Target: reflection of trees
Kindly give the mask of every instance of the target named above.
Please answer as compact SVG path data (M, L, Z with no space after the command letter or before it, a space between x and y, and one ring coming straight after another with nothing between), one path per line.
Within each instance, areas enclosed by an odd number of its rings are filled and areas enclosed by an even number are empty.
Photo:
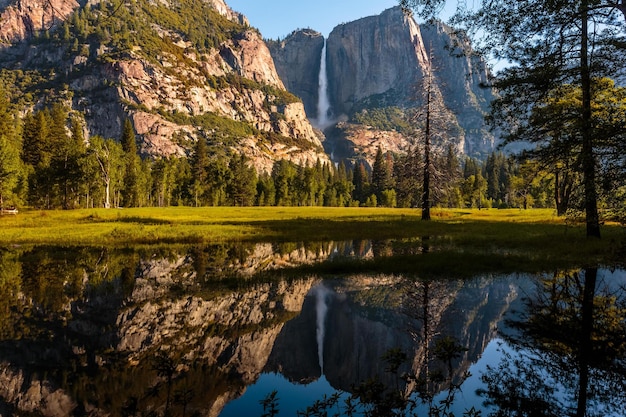
M516 352L505 352L499 367L488 369L482 380L488 385L486 391L487 403L498 407L493 415L546 416L570 415L575 416L606 415L612 413L622 413L626 402L626 288L599 279L597 268L587 268L584 272L558 273L540 280L536 294L525 300L526 314L507 323L514 332L506 338Z
M455 370L459 364L459 360L463 354L467 350L452 336L443 332L444 326L441 319L445 312L455 300L454 282L450 281L433 280L425 279L419 280L405 280L403 309L414 325L408 329L418 349L414 364L415 374L408 379L412 382L411 393L416 393L421 401L428 405L429 415L446 415L454 400L455 395L462 383L470 375L466 374L455 378ZM439 405L434 402L435 395L442 390L447 390L447 395ZM426 244L424 250L428 251Z
M312 279L290 282L258 279L242 280L226 280L239 269L255 265L254 245L221 245L190 247L131 249L37 247L0 251L0 409L8 409L9 414L39 415L49 397L63 397L75 415L101 413L114 415L190 415L198 410L213 414L227 400L239 395L260 372L273 341L285 322L293 318L302 299L312 284ZM21 401L31 386L46 386L39 395L43 400ZM259 256L265 258L267 254L261 250Z
M0 250L0 340L21 333L19 316L15 314L19 309L20 305L19 300L19 294L21 287L20 277L21 275L21 265L16 254L5 250Z

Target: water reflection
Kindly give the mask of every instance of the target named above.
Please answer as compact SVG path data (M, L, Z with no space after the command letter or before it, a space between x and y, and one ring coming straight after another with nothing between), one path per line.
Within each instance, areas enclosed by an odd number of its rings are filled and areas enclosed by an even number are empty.
M506 351L499 366L488 370L483 377L486 387L483 393L489 403L499 407L498 415L587 416L623 415L626 398L626 282L623 271L615 273L595 268L587 268L580 271L565 271L541 278L534 292L524 298L525 309L518 315L506 321L510 330L506 339L513 351Z
M372 259L415 255L414 262L437 251L436 242L417 238L410 241L255 244L184 247L145 251L75 248L22 248L0 251L0 415L28 414L52 416L77 415L242 415L234 409L242 403L247 415L262 415L253 410L260 398L246 388L275 374L284 376L285 399L290 389L317 381L325 387L354 393L363 381L375 381L406 398L417 391L432 405L437 405L446 389L464 383L467 371L501 329L506 329L506 342L515 348L502 353L502 364L487 370L484 377L483 395L498 415L506 415L524 404L542 399L546 410L609 409L610 403L622 404L625 343L624 271L607 277L603 269L595 280L592 270L561 273L536 281L513 275L477 277L469 280L431 279L411 275L387 273L321 276L308 270L306 275L286 273L292 266L322 264L340 259ZM531 370L541 376L553 371L552 380L564 381L576 376L574 384L560 382L558 395L544 387L532 385ZM529 391L497 391L516 383ZM453 354L437 353L450 340ZM576 402L588 391L587 405ZM534 294L522 299L518 294Z

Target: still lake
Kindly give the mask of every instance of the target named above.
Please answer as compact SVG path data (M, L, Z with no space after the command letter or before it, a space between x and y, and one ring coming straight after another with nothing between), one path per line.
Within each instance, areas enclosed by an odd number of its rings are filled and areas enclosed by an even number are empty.
M622 416L626 407L626 271L606 265L531 273L485 272L463 277L414 273L400 263L424 261L438 251L421 238L407 241L228 244L137 249L33 247L0 249L0 416L233 416L362 415L427 415ZM455 265L455 254L449 254L448 264Z

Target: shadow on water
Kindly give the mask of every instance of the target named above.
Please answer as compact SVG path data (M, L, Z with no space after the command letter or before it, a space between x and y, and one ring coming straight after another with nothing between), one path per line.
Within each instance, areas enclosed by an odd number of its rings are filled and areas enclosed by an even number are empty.
M148 416L182 415L262 415L262 402L271 389L250 398L254 386L270 379L277 384L276 409L290 416L285 400L296 387L325 381L324 388L296 404L301 409L326 394L342 391L370 415L411 410L412 405L433 409L446 404L459 415L470 406L453 406L454 394L468 382L468 372L495 339L507 347L482 374L481 397L473 397L472 405L485 412L531 415L532 409L512 408L543 404L545 410L611 411L622 405L625 369L626 274L622 269L610 274L606 269L552 268L563 272L544 274L545 266L514 255L448 252L443 239L427 236L403 240L320 242L280 242L163 247L135 251L130 249L33 247L0 250L0 414ZM561 382L556 391L542 385L538 374ZM282 375L280 385L272 375Z

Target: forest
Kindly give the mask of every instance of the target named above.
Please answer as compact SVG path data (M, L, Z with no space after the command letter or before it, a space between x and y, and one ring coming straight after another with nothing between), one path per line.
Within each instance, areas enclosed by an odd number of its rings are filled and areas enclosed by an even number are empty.
M6 100L0 103L0 192L0 206L5 207L31 207L41 209L68 209L102 207L227 206L315 206L420 207L422 203L424 166L422 150L417 146L404 154L385 153L379 148L372 167L366 162L330 164L318 161L314 166L298 166L286 160L276 161L271 172L257 173L245 155L212 148L205 139L197 141L187 157L141 158L132 124L126 119L121 138L104 138L96 135L85 141L81 115L70 111L61 104L53 104L19 118ZM432 156L430 188L432 205L436 207L461 208L555 207L567 195L567 205L560 207L559 214L578 207L581 199L571 179L566 190L562 189L563 180L557 171L544 169L537 161L523 160L496 151L483 161L467 158L462 160L449 148L444 153Z

